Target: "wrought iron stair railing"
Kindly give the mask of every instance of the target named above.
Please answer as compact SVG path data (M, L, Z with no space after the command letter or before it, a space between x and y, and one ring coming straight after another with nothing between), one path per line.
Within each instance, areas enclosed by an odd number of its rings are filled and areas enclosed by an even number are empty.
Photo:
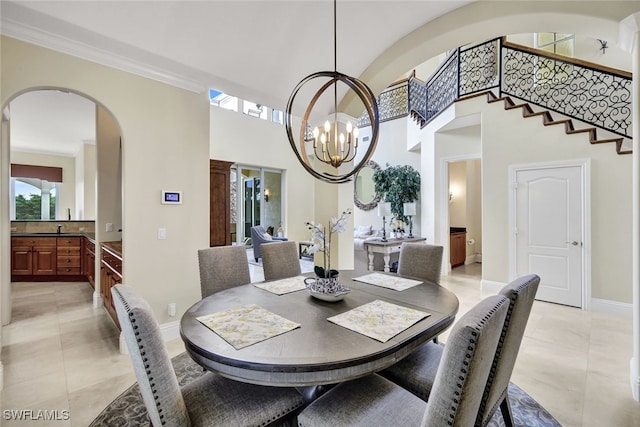
M426 126L430 121L456 101L486 93L490 100L505 100L505 108L523 107L525 116L542 115L545 125L564 124L567 133L588 132L592 143L605 142L615 142L619 153L627 153L631 151L621 149L623 138L631 138L631 73L549 53L507 42L504 38L496 38L488 41L459 48L452 51L432 75L424 83L413 75L406 81L396 83L388 88L380 97L380 110L385 120L410 115L422 126ZM620 138L598 139L595 129L576 129L572 121L567 119L554 120L548 111L553 111L615 134ZM529 103L549 110L534 112ZM526 101L518 105L511 97ZM406 94L404 108L399 101ZM387 105L390 99L393 105Z

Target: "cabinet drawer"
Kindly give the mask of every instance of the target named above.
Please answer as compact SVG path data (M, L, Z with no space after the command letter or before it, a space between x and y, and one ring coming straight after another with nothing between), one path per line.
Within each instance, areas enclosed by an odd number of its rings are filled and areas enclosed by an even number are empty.
M61 269L59 268L68 267L80 267L80 256L60 256L60 254L57 258L57 266L59 271Z
M80 252L81 248L79 247L62 247L58 246L57 253L59 256L63 255L80 256Z
M28 246L51 247L56 247L56 237L12 237L12 245L19 246Z
M81 237L58 237L57 240L57 246L60 247L75 247L80 248L81 246Z
M60 268L62 267L58 266L57 273L59 275L81 275L81 268L79 267L66 267Z

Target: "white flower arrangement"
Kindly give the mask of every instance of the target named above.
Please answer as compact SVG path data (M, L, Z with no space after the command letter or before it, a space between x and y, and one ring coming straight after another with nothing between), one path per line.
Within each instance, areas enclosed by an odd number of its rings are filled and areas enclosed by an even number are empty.
M317 277L337 277L338 271L331 268L330 254L331 238L334 233L340 233L346 230L347 226L347 216L351 214L351 210L347 209L337 218L332 218L329 223L328 233L325 232L325 228L322 224L310 222L305 223L307 227L312 233L312 239L313 245L309 248L308 253L313 254L317 252L323 252L323 266L315 266L314 271Z

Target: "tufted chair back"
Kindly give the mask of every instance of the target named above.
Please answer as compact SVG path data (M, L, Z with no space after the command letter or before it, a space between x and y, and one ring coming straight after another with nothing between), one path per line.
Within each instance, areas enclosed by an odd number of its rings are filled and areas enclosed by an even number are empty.
M403 243L400 250L398 266L398 275L414 277L434 283L439 284L440 279L443 251L444 247L417 243Z
M233 287L250 283L251 281L246 249L242 246L220 246L198 250L198 255L201 290L201 296L204 298L214 293Z
M262 246L262 255L265 280L274 280L297 276L301 274L301 269L296 241L287 241L285 242L276 242Z
M504 296L496 295L485 299L475 306L456 322L447 341L428 401L422 425L430 427L451 426L468 426L473 425L477 417L483 393L509 306L508 301Z
M129 285L120 284L111 288L112 295L118 318L125 338L141 393L151 421L154 426L190 426L190 420L182 394L168 353L165 347L159 327L147 302Z

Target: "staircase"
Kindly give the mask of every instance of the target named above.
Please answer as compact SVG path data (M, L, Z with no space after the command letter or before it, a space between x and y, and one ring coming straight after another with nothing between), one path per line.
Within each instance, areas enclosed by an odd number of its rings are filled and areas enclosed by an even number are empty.
M566 134L586 133L590 144L614 143L618 154L631 154L630 143L631 137L631 73L612 69L506 42L504 38L499 38L453 51L427 81L423 82L412 76L407 83L407 112L421 128L455 102L460 102L474 97L486 96L488 103L503 102L505 110L522 109L523 118L542 116L543 126L563 125ZM603 130L615 136L603 138L598 137L598 130ZM575 120L588 124L586 128L576 128ZM553 118L552 113L558 113L567 118L557 120ZM535 111L532 103L543 110Z

